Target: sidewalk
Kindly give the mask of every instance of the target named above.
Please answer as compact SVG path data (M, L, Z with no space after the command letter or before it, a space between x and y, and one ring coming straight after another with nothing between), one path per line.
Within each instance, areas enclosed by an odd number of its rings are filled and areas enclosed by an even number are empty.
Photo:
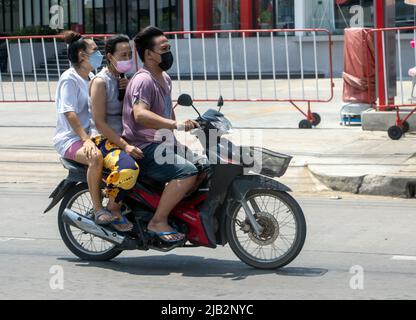
M340 126L339 110L341 105L340 99L337 95L332 103L312 106L314 112L318 112L323 118L322 124L317 128L310 130L302 130L296 129L301 116L298 112L283 104L278 106L253 106L241 107L240 113L230 112L236 109L230 107L227 114L227 106L223 110L237 127L246 129L255 127L274 128L261 130L265 147L280 152L295 156L287 173L281 180L293 188L295 192L308 193L335 191L357 194L402 197L414 197L416 182L416 133L409 133L399 141L393 141L389 139L386 132L374 132L362 131L361 127L346 127ZM257 112L252 110L257 107Z
M226 103L222 110L232 122L236 130L260 130L266 148L294 156L291 166L285 176L280 180L299 193L328 193L332 195L342 192L399 197L414 196L416 181L416 134L410 133L398 142L389 139L386 132L363 132L361 127L340 127L339 110L341 109L340 86L337 81L336 96L331 103L312 105L314 112L318 112L323 119L320 127L310 130L300 130L296 128L303 116L286 103ZM35 103L17 104L1 103L0 108L0 171L0 184L3 189L12 183L27 184L35 189L44 188L49 189L66 176L66 170L60 165L58 156L51 145L55 127L55 108L53 103ZM192 118L196 117L192 109L179 107L177 111L179 119ZM202 104L196 103L201 112L216 104Z
M267 148L294 156L291 166L286 176L281 179L298 192L307 193L322 192L330 190L357 194L402 197L414 197L414 188L412 184L416 185L416 177L415 134L409 134L403 139L399 141L391 141L384 132L364 132L359 128L345 128L343 129L317 129L306 131L282 129L270 130L262 130L264 144Z

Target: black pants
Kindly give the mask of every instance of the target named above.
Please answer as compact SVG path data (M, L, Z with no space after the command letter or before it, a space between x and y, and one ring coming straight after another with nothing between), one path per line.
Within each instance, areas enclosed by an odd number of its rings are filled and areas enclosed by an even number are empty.
M8 59L7 52L1 51L0 52L0 70L2 73L6 73L7 71Z
M7 71L8 57L7 49L3 47L6 45L1 44L0 47L0 71L4 73L8 72Z

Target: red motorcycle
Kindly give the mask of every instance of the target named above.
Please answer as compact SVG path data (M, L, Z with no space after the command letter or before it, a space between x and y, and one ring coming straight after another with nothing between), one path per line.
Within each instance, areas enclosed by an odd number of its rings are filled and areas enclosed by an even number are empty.
M261 269L274 269L283 267L293 261L302 250L306 236L306 223L301 207L288 193L291 189L272 178L284 176L292 157L261 148L237 147L222 136L231 132L232 127L230 121L219 111L211 109L201 116L193 104L192 98L188 95L182 95L178 100L179 105L192 107L199 115L197 121L200 125L198 133L204 135L206 142L214 129L218 137L214 146L207 144L203 146L210 163L208 176L194 193L181 201L171 213L169 223L177 230L187 236L183 242L170 245L147 233L147 224L151 219L159 203L164 186L151 180L140 177L134 189L124 202L122 212L134 225L133 231L128 233L117 232L109 226L105 227L96 225L94 221L91 198L88 190L85 166L62 158L62 164L69 172L68 177L60 183L50 197L52 201L45 213L49 211L62 200L58 215L58 225L61 236L68 249L81 259L93 261L105 261L113 259L126 250L155 250L167 252L180 247L205 247L214 248L228 244L240 260L253 267ZM253 160L255 151L259 152L260 158L249 163L234 160L244 158L242 154L248 154ZM260 172L252 174L246 172L255 165L255 161L262 163ZM221 98L217 106L222 107L223 103ZM226 155L224 160L224 148L228 148ZM219 161L211 161L213 155ZM104 171L104 177L110 173Z

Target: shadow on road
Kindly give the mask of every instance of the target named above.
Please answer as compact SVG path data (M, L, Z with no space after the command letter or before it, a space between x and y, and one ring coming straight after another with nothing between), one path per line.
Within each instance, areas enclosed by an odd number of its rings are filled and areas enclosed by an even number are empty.
M186 256L172 254L161 256L135 257L118 258L110 262L85 262L78 259L70 258L63 258L59 259L72 263L76 263L79 268L99 268L109 270L116 272L147 276L161 276L173 274L181 274L185 277L218 277L235 280L243 280L251 276L275 274L281 276L304 277L321 277L327 273L328 269L312 268L286 267L279 270L258 270L250 267L239 261L222 260L195 256Z

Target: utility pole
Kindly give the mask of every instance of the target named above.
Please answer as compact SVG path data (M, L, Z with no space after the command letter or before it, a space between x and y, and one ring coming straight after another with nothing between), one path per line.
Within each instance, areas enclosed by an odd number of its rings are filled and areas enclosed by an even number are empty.
M395 39L396 32L376 32L376 45L377 85L379 101L379 111L386 111L386 105L390 104L394 104L394 98L396 94L396 48ZM374 0L375 18L375 28L377 29L395 27L396 23L395 0Z

